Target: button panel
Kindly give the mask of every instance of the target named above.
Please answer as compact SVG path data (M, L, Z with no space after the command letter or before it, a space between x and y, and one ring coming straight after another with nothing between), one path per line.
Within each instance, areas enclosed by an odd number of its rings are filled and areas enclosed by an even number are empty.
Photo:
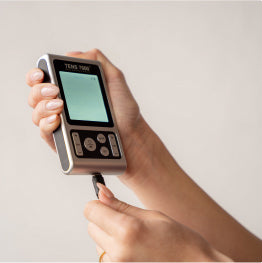
M78 158L84 158L107 159L120 159L121 157L120 150L116 136L113 132L109 131L96 131L76 130L72 130L71 135L74 147L75 153Z

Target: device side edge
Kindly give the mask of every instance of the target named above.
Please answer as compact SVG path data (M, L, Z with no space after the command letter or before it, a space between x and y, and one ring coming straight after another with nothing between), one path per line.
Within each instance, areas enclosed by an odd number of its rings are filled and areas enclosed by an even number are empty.
M60 160L62 168L65 173L67 172L70 166L70 164L69 160L65 146L65 143L62 130L61 123L58 128L53 132L53 135L56 147ZM45 59L40 59L38 62L38 67L43 71L45 76L44 78L44 82L46 82L51 83L51 79L49 73L47 63Z

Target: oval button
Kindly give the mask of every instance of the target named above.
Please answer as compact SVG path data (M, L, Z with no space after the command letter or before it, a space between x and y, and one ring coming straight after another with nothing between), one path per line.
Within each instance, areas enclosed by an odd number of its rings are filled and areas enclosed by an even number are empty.
M96 149L96 145L95 141L91 138L87 137L89 138L87 138L84 140L84 144L85 148L89 151L95 151Z
M106 147L104 146L100 148L100 153L104 156L108 156L109 154L109 149Z
M106 141L106 137L101 133L100 132L97 136L97 138L98 142L103 143L107 142Z

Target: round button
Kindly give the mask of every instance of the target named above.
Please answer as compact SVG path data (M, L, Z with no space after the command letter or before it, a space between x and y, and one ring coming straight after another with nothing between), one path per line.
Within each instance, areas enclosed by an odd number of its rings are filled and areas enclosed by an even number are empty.
M103 143L107 142L106 141L106 137L101 133L100 132L97 136L97 138L98 142Z
M95 141L91 138L86 138L84 141L84 145L87 150L90 151L95 151L96 149L96 145Z
M104 156L108 156L109 154L109 149L106 147L104 146L100 148L100 153Z

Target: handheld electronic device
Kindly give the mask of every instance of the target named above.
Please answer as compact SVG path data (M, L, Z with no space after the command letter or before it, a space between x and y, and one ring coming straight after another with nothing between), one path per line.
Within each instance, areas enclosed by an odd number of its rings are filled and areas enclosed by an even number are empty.
M46 54L39 58L37 65L45 74L44 82L49 82L58 86L60 90L58 97L64 101L64 108L61 114L61 124L53 134L62 169L65 174L120 174L124 172L126 168L126 161L115 119L113 110L101 64L97 61L88 60L50 54Z

